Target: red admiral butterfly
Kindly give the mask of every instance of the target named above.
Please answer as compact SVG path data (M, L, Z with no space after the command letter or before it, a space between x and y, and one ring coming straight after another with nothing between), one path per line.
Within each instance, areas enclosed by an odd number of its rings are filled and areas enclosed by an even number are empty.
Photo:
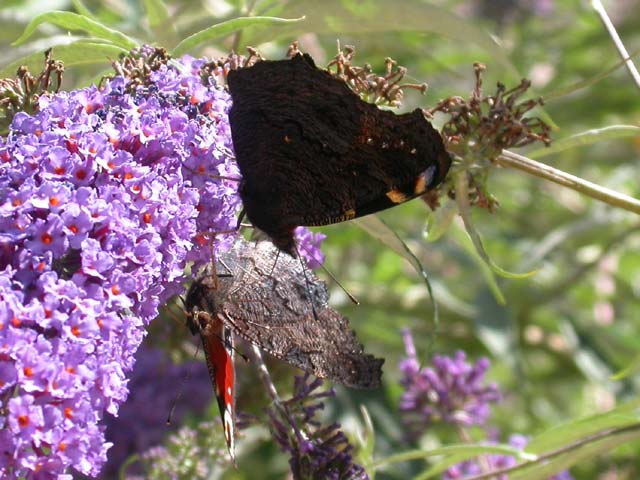
M440 135L425 118L420 108L406 114L398 115L365 102L347 86L345 82L316 67L310 56L297 54L290 60L257 62L253 66L229 71L227 80L233 103L229 115L236 158L243 177L240 192L246 214L252 223L267 234L278 248L295 256L294 228L298 226L324 225L344 221L386 209L420 195L440 184L447 174L451 161Z
M234 395L233 336L237 335L279 359L310 373L350 387L373 388L379 387L383 360L364 353L348 323L347 318L328 306L328 294L325 284L297 260L287 255L279 255L279 250L269 242L251 243L239 240L230 251L221 258L216 267L217 279L209 267L205 275L194 281L186 296L185 305L188 312L188 325L193 334L200 334L203 344L212 381L214 385L223 422L225 436L230 454L234 457Z

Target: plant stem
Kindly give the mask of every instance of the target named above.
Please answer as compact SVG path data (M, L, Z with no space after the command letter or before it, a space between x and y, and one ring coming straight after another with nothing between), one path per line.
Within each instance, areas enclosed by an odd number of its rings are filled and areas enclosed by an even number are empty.
M632 77L639 89L640 87L640 74L631 59L625 47L600 0L592 0L591 5L599 16L602 22L610 36Z
M536 460L532 461L526 461L513 466L495 470L491 472L465 478L468 480L486 480L500 478L501 475L505 475L522 470L532 465L541 465L553 458L576 450L604 439L615 437L619 435L631 434L637 438L638 432L640 428L640 424L633 424L633 425L601 431L585 437L573 443L548 452L544 454L540 454Z
M593 183L547 165L509 151L504 150L496 161L499 165L524 171L530 174L566 187L615 207L624 209L640 215L640 200Z
M251 343L251 347L253 360L258 370L259 376L265 387L269 396L274 404L281 406L281 400L262 357L260 349Z

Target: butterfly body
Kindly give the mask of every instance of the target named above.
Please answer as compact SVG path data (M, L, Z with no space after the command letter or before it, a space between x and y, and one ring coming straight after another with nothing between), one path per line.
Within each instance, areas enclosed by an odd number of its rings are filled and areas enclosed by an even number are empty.
M298 226L326 225L373 213L393 206L422 194L435 187L444 179L451 162L439 134L425 118L421 110L399 115L383 110L362 100L344 82L317 68L309 55L297 55L290 60L258 62L251 67L228 72L228 85L234 102L229 115L236 158L243 177L240 192L246 214L253 224L265 232L281 250L294 254L293 229Z

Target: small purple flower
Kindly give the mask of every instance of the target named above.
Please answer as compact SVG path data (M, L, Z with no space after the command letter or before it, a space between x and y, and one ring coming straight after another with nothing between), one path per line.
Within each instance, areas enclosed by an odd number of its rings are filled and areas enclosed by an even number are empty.
M319 379L309 381L310 375L306 374L302 376L296 376L294 382L294 396L283 403L282 408L275 406L268 409L272 433L282 450L290 455L289 465L294 479L320 478L327 479L352 479L364 480L369 478L364 469L353 462L353 448L337 423L323 427L315 417L316 413L325 407L319 399L335 396L335 390L314 393L324 383Z
M467 426L484 424L490 413L489 404L500 401L501 395L496 385L484 385L484 376L489 366L489 361L485 358L479 359L475 366L467 363L465 353L459 350L453 358L439 355L435 355L432 360L433 367L420 368L410 330L404 329L403 334L407 358L400 362L399 368L403 376L401 383L405 390L401 397L400 406L404 422L408 429L409 436L415 438L431 425L438 422Z
M322 242L326 237L326 235L319 233L313 233L305 227L297 227L294 231L294 235L298 251L300 255L306 262L309 268L314 269L320 267L324 262L324 256L320 248Z

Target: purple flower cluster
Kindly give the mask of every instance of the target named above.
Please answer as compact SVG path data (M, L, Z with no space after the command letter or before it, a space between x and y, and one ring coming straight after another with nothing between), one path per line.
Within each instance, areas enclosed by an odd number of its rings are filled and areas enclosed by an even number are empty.
M127 395L127 376L147 326L167 299L181 291L186 261L207 262L211 248L194 249L194 241L205 248L210 241L197 233L234 230L239 202L236 181L219 179L240 177L231 152L232 146L227 114L231 102L228 94L212 85L203 85L198 71L205 61L184 58L181 70L165 67L151 75L152 86L140 87L135 95L125 94L125 80L117 77L100 90L94 87L41 99L37 115L15 114L8 138L0 140L0 478L64 476L69 466L84 474L96 476L105 460L108 447L100 421L105 411L115 415ZM216 248L228 246L232 236L216 236Z
M490 413L490 404L497 402L502 398L496 385L484 385L484 376L489 366L489 360L481 357L475 365L467 364L464 352L458 351L453 358L435 355L432 360L433 367L420 368L411 334L408 330L403 330L403 336L407 357L400 364L400 370L403 376L401 383L405 389L400 401L400 409L403 415L403 420L411 437L416 437L432 424L439 422L465 426L484 424Z
M513 456L496 454L488 454L482 456L482 464L477 459L468 460L449 468L442 476L442 480L461 480L492 471L505 469L516 465L517 461ZM524 449L528 442L528 437L518 434L514 434L509 437L508 444L520 450ZM574 480L569 471L563 471L548 478L548 480ZM508 480L508 474L495 475L495 480Z
M484 385L484 376L489 366L489 359L481 358L474 366L467 363L464 352L458 351L453 358L436 355L432 358L433 368L420 368L412 336L409 330L405 328L402 332L407 358L401 361L399 367L403 377L401 382L405 389L400 401L400 408L410 437L415 438L430 426L439 423L461 426L479 425L484 426L490 414L490 404L501 401L501 395L496 385ZM479 459L471 459L452 466L442 476L443 480L460 480L514 466L518 461L510 455L488 454ZM509 439L509 445L522 450L528 442L527 437L515 433ZM549 480L573 480L567 470L549 478ZM497 480L508 480L507 475L497 475ZM498 443L490 438L488 444Z
M275 406L268 409L273 436L279 444L282 450L290 455L290 467L294 479L336 479L365 480L369 478L364 469L353 462L352 452L353 448L337 423L326 426L321 425L314 417L325 405L319 399L335 396L335 391L313 392L324 384L320 379L309 381L310 375L306 374L302 376L296 376L294 380L294 396L280 407Z

